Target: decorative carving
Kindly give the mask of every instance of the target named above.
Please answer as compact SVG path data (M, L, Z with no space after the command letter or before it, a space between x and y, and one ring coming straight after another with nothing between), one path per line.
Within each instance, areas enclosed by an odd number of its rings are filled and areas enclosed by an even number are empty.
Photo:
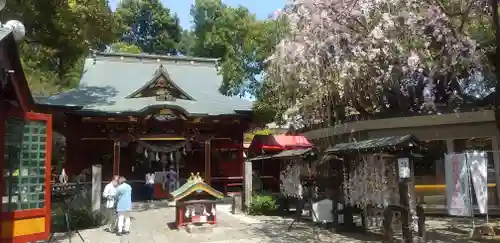
M197 172L196 175L193 173L192 172L189 178L188 177L188 182L204 182L204 179L201 177L199 172Z
M138 90L131 94L128 98L156 97L156 100L161 101L169 101L174 102L176 99L195 100L190 96L178 86L170 79L168 74L161 64L155 73L155 74L152 80L147 84Z

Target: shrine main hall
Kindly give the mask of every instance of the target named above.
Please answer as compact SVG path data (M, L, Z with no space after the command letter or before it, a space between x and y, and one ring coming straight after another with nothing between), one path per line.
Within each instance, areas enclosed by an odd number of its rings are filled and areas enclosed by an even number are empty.
M95 164L102 164L104 181L114 174L124 175L131 180L144 180L145 171L164 171L172 167L178 171L181 179L186 178L193 172L200 172L206 182L226 193L232 190L239 191L243 183L243 133L250 128L252 120L252 105L251 101L238 97L223 96L219 91L223 78L218 73L218 64L216 59L136 54L102 53L93 53L85 62L78 88L49 97L36 99L37 111L52 114L54 131L64 135L66 144L64 169L70 177L89 169Z

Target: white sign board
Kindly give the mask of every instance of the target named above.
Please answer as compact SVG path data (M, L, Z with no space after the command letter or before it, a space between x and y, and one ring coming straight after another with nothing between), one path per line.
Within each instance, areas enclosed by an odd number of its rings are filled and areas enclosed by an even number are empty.
M470 179L468 170L466 162L466 158L465 154L447 154L445 158L445 168L446 190L446 195L448 212L450 215L461 216L471 216L472 212L471 198L470 193Z
M469 167L470 173L471 175L479 211L482 214L486 214L488 206L488 196L487 173L487 168L488 160L485 152L474 151L466 153L467 159L467 163Z
M399 178L402 179L406 179L410 178L411 175L410 168L409 158L398 158L398 166Z

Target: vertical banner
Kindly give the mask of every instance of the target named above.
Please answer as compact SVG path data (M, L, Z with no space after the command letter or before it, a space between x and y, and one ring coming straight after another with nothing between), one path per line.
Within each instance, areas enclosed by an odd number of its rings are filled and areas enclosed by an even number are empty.
M485 152L474 151L466 153L467 162L470 172L478 206L480 214L486 214L487 210L488 200L487 169L487 157Z
M467 166L465 154L447 154L445 158L446 194L448 213L455 216L471 216L472 212L470 190L470 179Z

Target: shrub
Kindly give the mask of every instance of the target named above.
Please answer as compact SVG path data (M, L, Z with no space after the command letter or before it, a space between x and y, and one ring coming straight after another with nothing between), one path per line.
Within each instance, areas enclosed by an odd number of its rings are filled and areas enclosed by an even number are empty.
M278 205L274 197L270 195L266 195L259 194L252 196L252 201L248 210L248 213L252 215L270 215L275 214L278 207Z
M83 207L81 208L70 208L70 212L69 212L71 219L70 221L72 229L78 229L76 230L92 228L100 226L103 218L102 214L93 212L88 208ZM52 211L52 231L57 232L66 232L67 230L64 213L62 209L58 207Z

